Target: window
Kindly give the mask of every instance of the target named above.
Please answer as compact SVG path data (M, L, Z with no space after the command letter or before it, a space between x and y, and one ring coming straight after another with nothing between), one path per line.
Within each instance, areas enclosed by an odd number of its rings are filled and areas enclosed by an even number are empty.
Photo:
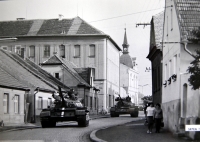
M49 45L45 45L44 48L44 57L49 57L50 55L50 46Z
M95 45L90 45L90 49L89 54L90 52L89 56L91 57L95 57Z
M80 45L75 45L75 55L73 56L77 57L80 57Z
M112 99L110 94L109 96L109 106L110 108L112 104L110 103L112 103Z
M8 109L9 101L8 94L5 93L3 99L3 105L4 113L8 113Z
M176 56L175 54L174 59L173 72L175 75L177 72L177 54Z
M167 79L167 64L165 64L164 73L164 77L166 81Z
M29 51L29 57L35 57L35 46L30 46Z
M9 47L5 46L1 48L4 50L8 50L8 48Z
M65 58L65 46L63 44L59 46L60 53L60 57Z
M43 98L42 97L38 97L38 109L42 109L43 103Z
M173 29L173 12L171 8L171 32Z
M48 98L47 103L47 107L50 106L51 106L52 102L52 98Z
M92 97L90 97L90 109L92 109L92 103L93 105L92 101Z
M95 96L94 101L94 105L96 111L97 108L97 98Z
M171 67L172 69L171 64L171 59L169 62L169 68L168 77L172 76L171 75Z
M15 113L19 113L19 95L15 95L14 98L14 111Z
M55 78L60 79L59 77L59 73L55 73Z
M15 49L15 53L18 53L16 54L21 55L21 46L16 46Z

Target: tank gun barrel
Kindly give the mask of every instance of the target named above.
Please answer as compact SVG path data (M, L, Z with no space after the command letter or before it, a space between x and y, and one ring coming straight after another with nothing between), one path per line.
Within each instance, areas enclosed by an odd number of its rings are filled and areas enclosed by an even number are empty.
M58 85L59 95L61 97L62 103L62 107L66 107L65 101L63 96L62 93L60 85L59 87Z

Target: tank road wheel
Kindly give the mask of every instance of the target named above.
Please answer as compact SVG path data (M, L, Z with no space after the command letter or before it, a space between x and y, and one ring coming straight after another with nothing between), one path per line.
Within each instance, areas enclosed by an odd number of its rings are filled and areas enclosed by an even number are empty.
M115 112L111 112L110 115L112 117L116 117L116 116Z
M49 125L51 126L49 127L55 127L56 125L56 121L50 121Z
M138 117L138 111L134 111L136 112L132 112L131 115L130 113L131 117Z
M47 121L41 121L41 124L42 128L47 128L49 125Z
M120 117L118 116L120 115L115 113L115 117Z
M89 126L89 119L87 120L86 116L82 117L78 120L78 126L81 127L85 127Z

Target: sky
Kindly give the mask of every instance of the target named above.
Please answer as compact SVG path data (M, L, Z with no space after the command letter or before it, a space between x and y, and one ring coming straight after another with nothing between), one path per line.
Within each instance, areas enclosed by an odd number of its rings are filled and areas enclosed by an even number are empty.
M127 39L129 46L129 53L131 57L136 57L137 66L139 74L139 91L145 95L152 95L152 86L151 71L145 72L146 67L151 68L151 62L146 58L149 52L150 25L145 26L140 26L136 27L136 24L145 23L150 23L152 16L164 11L165 0L0 0L0 21L5 21L16 20L17 18L34 19L53 19L58 18L58 15L61 14L67 19L73 18L78 16L93 26L111 37L118 45L122 50L122 46L124 37L124 30L126 27Z

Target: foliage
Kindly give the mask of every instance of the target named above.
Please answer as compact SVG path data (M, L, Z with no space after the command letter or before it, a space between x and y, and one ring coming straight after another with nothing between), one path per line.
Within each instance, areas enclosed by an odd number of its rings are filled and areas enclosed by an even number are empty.
M189 66L187 70L191 75L188 80L190 84L194 90L199 89L200 85L200 50L196 50L196 53L194 61L191 62L191 66Z
M194 43L198 43L200 40L200 27L197 29L192 30L192 33L190 34L192 34L194 38L190 39L190 41L192 41Z
M151 97L153 96L143 96L145 97L141 98L143 100L143 104L145 107L148 103L152 103L153 98Z

